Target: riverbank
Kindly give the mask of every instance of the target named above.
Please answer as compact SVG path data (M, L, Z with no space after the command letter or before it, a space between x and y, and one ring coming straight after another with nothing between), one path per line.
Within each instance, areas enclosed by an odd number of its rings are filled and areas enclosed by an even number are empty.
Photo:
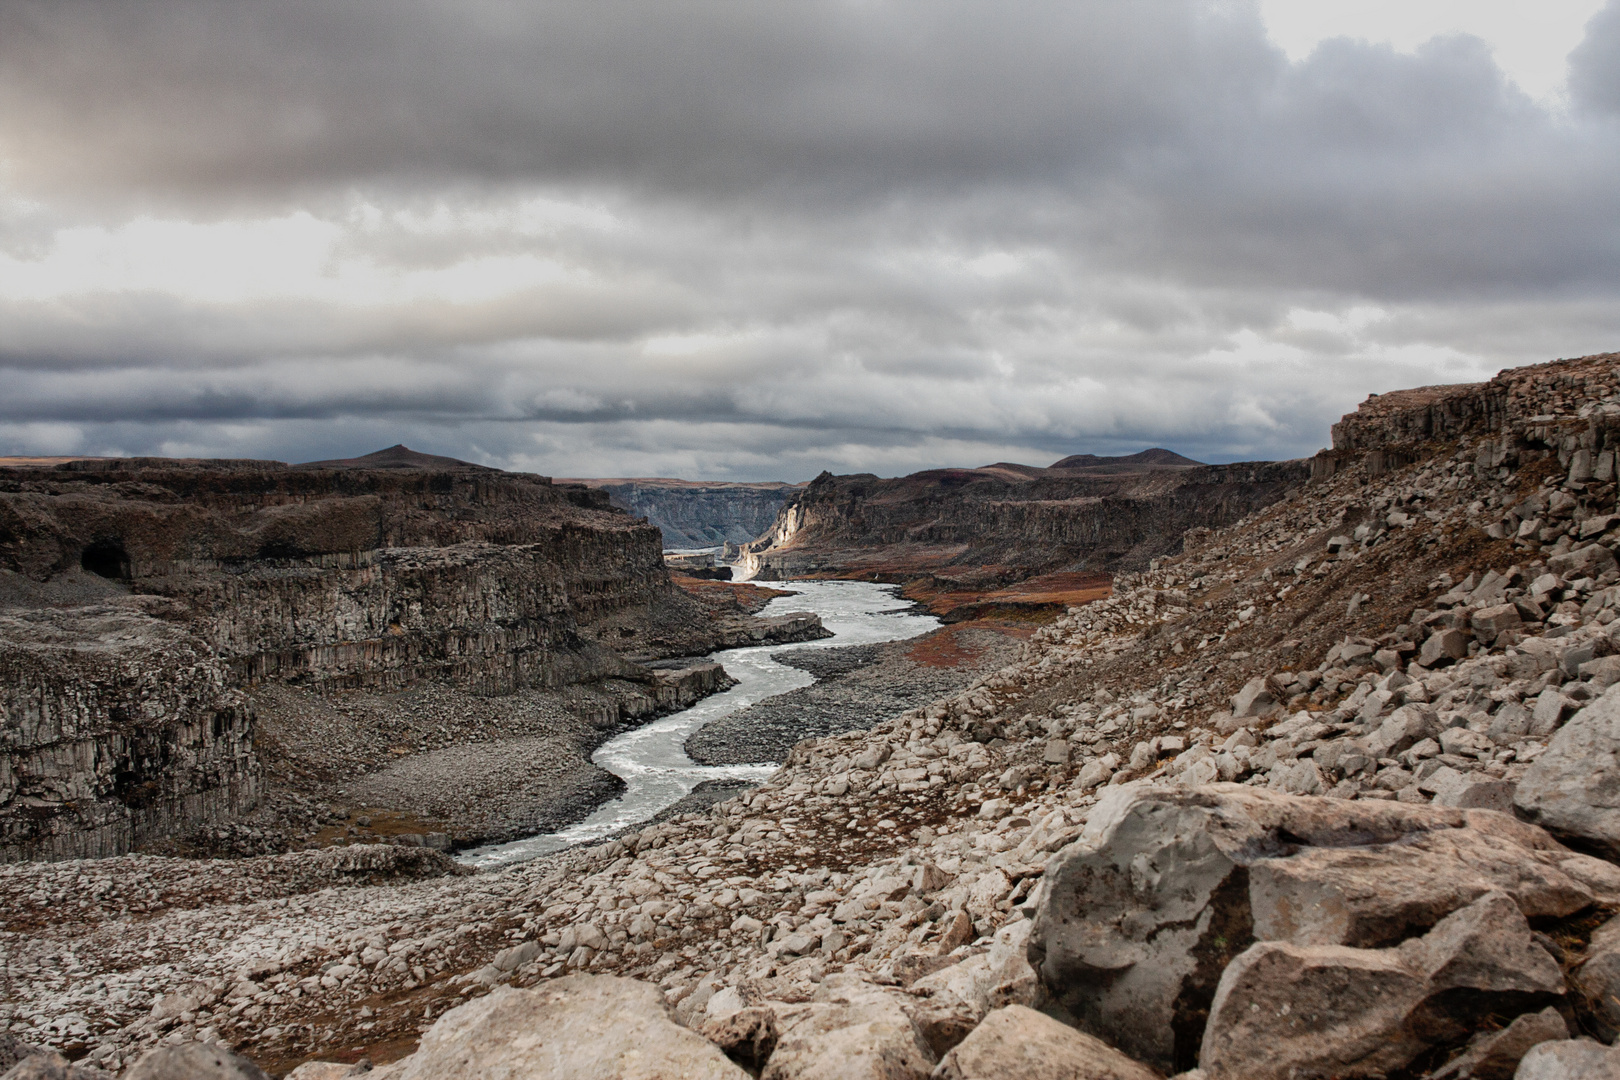
M687 740L708 726L813 682L812 672L778 661L779 645L766 643L713 654L708 660L723 660L737 682L730 690L608 741L592 759L624 782L623 792L568 827L460 852L458 858L482 869L519 862L575 845L594 842L646 822L675 804L706 806L709 794L764 782L797 739L790 734L798 727L791 713L777 716L779 757L712 763L695 761L683 750ZM894 586L842 581L803 583L791 594L773 599L760 613L768 619L788 606L810 610L831 635L828 645L800 646L811 652L823 652L836 640L857 648L919 637L937 629L938 621L896 598ZM854 710L857 723L869 722L869 712Z
M778 650L771 654L772 659L812 674L817 681L711 722L686 741L684 750L693 760L706 766L783 761L797 741L867 729L962 688L979 676L1013 661L1026 634L1006 625L965 623L941 628L918 638L878 644Z
M322 695L275 683L256 689L251 700L258 719L255 747L265 766L267 784L258 809L237 822L198 831L149 848L147 853L193 857L244 857L381 839L421 843L445 849L495 843L559 828L582 818L624 789L618 777L590 761L596 749L614 736L728 688L733 682L718 664L691 662L653 670L651 683L614 680L559 691L527 690L492 698L433 683L386 695L362 692Z

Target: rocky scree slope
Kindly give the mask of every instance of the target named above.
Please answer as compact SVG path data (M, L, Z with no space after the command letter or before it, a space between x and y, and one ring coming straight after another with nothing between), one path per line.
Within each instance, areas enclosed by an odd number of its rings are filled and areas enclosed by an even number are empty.
M1614 454L1620 423L1620 355L1526 368L1398 410L1384 399L1356 419L1362 449L1341 446L1316 482L1169 557L1036 633L1016 661L952 696L866 730L806 741L760 789L600 844L491 874L324 888L244 901L228 881L271 871L256 861L218 866L141 857L0 868L3 1019L12 1038L59 1047L108 1070L215 1039L278 1071L317 1056L301 1076L341 1075L364 1054L383 1076L464 1076L499 1062L523 1075L645 1076L665 1054L702 1076L826 1077L1279 1077L1584 1077L1613 1071L1620 1020L1620 882L1612 792L1620 781L1620 647ZM588 1072L568 1073L573 1034L543 1046L520 1035L585 1030L623 1052ZM299 883L326 872L305 852L273 868Z
M821 632L810 616L769 623L742 616L718 618L670 584L657 531L609 506L603 493L395 449L354 462L304 467L252 461L92 460L0 471L0 860L105 855L247 812L262 796L263 774L254 747L255 688L286 685L313 702L337 691L394 692L425 682L483 696L590 686L607 688L596 707L611 711L606 727L686 703L716 682L654 671L638 663L763 638L793 640Z
M927 577L991 588L1041 574L1142 568L1153 557L1179 550L1182 535L1195 525L1225 525L1277 500L1307 479L1310 466L1302 462L1202 465L1162 449L1122 458L1070 457L1047 469L1003 463L976 469L936 469L897 479L823 474L788 500L767 533L727 554L739 579L767 580L824 574L906 581Z

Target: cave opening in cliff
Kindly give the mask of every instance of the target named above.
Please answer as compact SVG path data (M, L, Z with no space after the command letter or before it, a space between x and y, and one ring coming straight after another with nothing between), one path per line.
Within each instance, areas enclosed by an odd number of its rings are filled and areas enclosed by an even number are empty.
M119 580L127 580L130 576L130 563L129 558L121 542L114 540L103 540L93 543L84 549L81 556L81 566L86 571L104 578Z

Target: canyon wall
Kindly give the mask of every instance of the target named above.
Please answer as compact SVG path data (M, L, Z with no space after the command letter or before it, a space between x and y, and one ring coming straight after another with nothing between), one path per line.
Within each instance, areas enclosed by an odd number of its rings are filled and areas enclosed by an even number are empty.
M1312 462L1317 476L1329 475L1363 457L1376 475L1422 459L1437 445L1466 437L1478 439L1475 466L1482 477L1530 462L1555 459L1573 483L1608 482L1615 478L1615 449L1604 433L1620 423L1620 407L1610 400L1617 390L1615 366L1620 353L1608 353L1503 371L1485 383L1424 387L1373 396L1333 426L1333 447Z
M950 574L954 568L999 567L1006 581L1055 571L1102 570L1145 566L1152 557L1177 551L1188 528L1226 525L1272 502L1310 478L1306 461L1202 466L1161 450L1121 459L1081 457L1067 459L1050 468L1002 464L976 469L933 470L887 481L867 474L837 477L825 472L786 503L768 533L730 553L741 577L767 580L807 573L876 573L904 579L926 573Z
M85 460L43 468L0 468L0 860L106 855L203 821L237 815L253 806L263 779L253 748L253 713L241 691L273 679L323 693L344 689L396 690L426 679L483 695L611 680L645 683L653 700L662 692L658 675L637 662L702 652L751 633L814 637L816 626L722 626L669 581L658 530L621 512L599 491L396 450L366 459L308 467L249 461Z
M769 529L783 503L798 489L798 485L775 482L747 483L698 482L666 479L589 479L576 482L606 493L614 504L660 528L665 548L697 548L747 542Z

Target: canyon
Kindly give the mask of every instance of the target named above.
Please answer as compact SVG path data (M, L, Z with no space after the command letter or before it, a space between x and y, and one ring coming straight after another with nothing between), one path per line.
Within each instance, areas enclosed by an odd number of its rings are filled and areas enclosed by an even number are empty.
M0 1051L27 1067L142 1080L202 1059L295 1077L654 1076L956 1080L1040 1076L1267 1080L1300 1077L1567 1079L1613 1075L1620 1062L1620 830L1611 793L1620 785L1620 353L1508 369L1486 383L1382 393L1334 426L1331 449L1307 461L1237 466L1084 462L1120 474L965 478L984 498L948 495L941 479L822 478L785 507L773 536L777 572L951 580L967 596L976 564L999 591L1055 573L1110 573L1104 591L1037 619L993 669L870 723L827 724L796 743L762 785L530 862L477 874L424 847L368 842L213 862L136 853L0 866ZM101 569L143 566L140 550L82 560L94 537L73 533L55 572L30 576L29 634L67 642L96 628L66 620L129 618L182 668L193 627L184 589L87 599ZM227 709L239 689L199 646L200 682L129 688L126 707ZM1111 532L1061 524L1007 492L1048 483L1076 508L1114 499L1130 521ZM582 653L607 648L638 603L658 611L662 586L649 568L647 592L576 620ZM672 649L686 600L652 621ZM650 631L617 661L643 664L660 652ZM289 688L328 669L295 658L286 669ZM124 632L110 621L96 631L115 665ZM713 596L746 597L739 582L703 582ZM1031 540L1045 529L1064 542L1048 555ZM909 531L926 506L939 533ZM967 619L937 632L970 641ZM372 692L325 686L330 701Z
M563 739L570 768L589 770L588 750L604 731L685 705L725 683L714 667L657 667L657 662L745 642L800 639L821 633L813 617L758 621L739 608L711 609L673 585L664 566L660 532L612 507L603 492L394 448L360 459L295 466L256 461L84 460L0 469L0 768L0 860L109 856L245 816L274 788L306 779L328 787L451 743L443 711L397 708L435 693L483 702L491 735ZM334 717L330 701L341 692L370 706L372 737L354 746L355 716ZM325 720L331 740L298 738ZM266 766L254 742L283 750Z
M987 610L1059 613L1068 605L1094 597L1112 572L1143 568L1152 558L1179 551L1188 532L1228 524L1285 496L1309 480L1311 465L1303 461L1204 465L1160 448L1125 457L1069 456L1046 468L1005 463L970 469L936 469L894 479L825 473L788 498L769 530L751 542L725 548L737 580L773 581L797 577L844 576L909 584L906 596L921 599L946 618L968 618Z
M782 504L800 487L780 482L709 482L662 478L635 479L572 479L560 482L583 485L607 493L610 502L660 529L666 549L718 547L726 543L748 543L770 529Z

